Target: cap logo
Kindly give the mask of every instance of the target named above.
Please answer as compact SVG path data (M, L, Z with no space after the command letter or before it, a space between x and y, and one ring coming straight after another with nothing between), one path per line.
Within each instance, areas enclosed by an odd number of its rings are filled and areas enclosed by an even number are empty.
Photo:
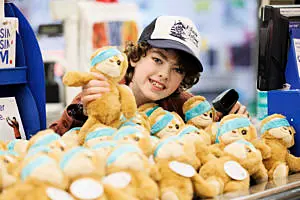
M180 20L176 22L175 22L173 26L172 26L170 31L170 35L178 38L184 41L190 40L196 47L199 47L199 40L197 39L198 35L197 36L197 31L193 30L193 27L187 25L185 26Z

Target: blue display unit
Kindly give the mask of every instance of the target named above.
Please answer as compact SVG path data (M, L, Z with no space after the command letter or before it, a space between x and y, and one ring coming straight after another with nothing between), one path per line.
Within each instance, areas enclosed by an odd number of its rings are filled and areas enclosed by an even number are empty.
M300 28L290 28L290 46L288 54L288 59L285 72L286 82L291 85L290 90L280 90L262 91L258 91L258 118L262 119L268 115L276 113L280 114L285 115L290 124L294 127L296 131L295 140L295 145L290 149L291 153L296 156L300 157L300 82L299 71L297 63L297 55L295 49L294 39L300 39ZM298 62L300 63L300 59Z
M45 104L46 100L45 95L45 86L44 67L41 52L35 35L29 23L17 7L12 3L5 3L5 17L16 17L19 21L19 31L16 36L16 68L10 68L0 69L0 97L15 97L17 102L18 107L22 121L26 137L28 139L37 132L46 128L46 113Z

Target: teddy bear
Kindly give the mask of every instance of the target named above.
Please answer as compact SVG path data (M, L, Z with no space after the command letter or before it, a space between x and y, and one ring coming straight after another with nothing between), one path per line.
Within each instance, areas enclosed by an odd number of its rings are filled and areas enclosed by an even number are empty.
M58 162L53 158L47 155L43 154L37 154L29 157L25 157L16 167L12 174L16 177L20 179L22 181L27 181L36 180L41 181L49 185L49 186L53 186L64 190L66 189L69 183L69 179L67 177L60 168Z
M60 168L69 179L72 182L79 178L83 176L92 176L99 179L103 177L105 174L105 167L104 163L105 161L103 157L97 156L97 154L91 150L87 148L80 146L67 150L62 156L58 158L59 162L59 166Z
M167 138L167 137L176 135L180 128L185 124L182 118L175 112L171 112L161 109L156 109L149 117L148 119L150 124L151 129L150 131L151 135L155 136L161 139Z
M190 200L193 198L194 192L192 180L191 178L196 174L196 169L198 169L200 165L200 161L196 156L194 146L189 144L181 143L179 136L172 136L161 140L156 147L153 155L155 163L153 173L152 177L157 181L160 189L160 200Z
M114 187L119 188L126 193L131 195L136 198L142 200L154 200L158 199L159 195L159 191L158 187L156 183L151 177L152 171L152 167L148 160L147 156L144 155L142 151L138 146L131 144L120 144L113 149L107 158L106 163L106 176L102 180L103 183L112 185Z
M46 129L38 132L32 137L31 137L27 146L27 151L28 151L33 148L35 148L41 146L46 146L50 147L53 151L57 151L60 152L65 150L66 149L66 145L63 141L60 136L51 129Z
M294 145L294 137L295 131L288 121L284 115L278 114L272 114L263 119L260 126L261 137L263 141L271 150L271 156L263 160L264 165L268 171L269 178L272 179L280 178L288 176L289 171L294 172L300 172L300 158L293 155L289 153L288 148Z
M90 147L96 144L101 141L109 140L113 139L113 137L114 133L118 130L115 128L114 128L106 126L102 126L86 134L83 146L88 147Z
M108 82L110 91L104 94L97 99L88 103L86 107L86 111L88 118L80 130L79 135L81 138L85 138L85 135L89 132L91 127L100 124L117 128L120 124L121 113L128 119L134 116L137 110L137 106L132 92L127 86L119 84L119 82L124 76L128 67L128 62L126 54L122 53L116 48L111 46L99 48L91 57L91 67L89 71L92 72L104 75ZM63 83L67 86L77 87L85 85L90 81L96 79L91 73L85 72L72 71L67 73L63 78Z
M221 157L223 153L223 147L235 141L242 139L244 139L248 141L253 141L257 140L257 132L255 127L251 122L248 117L245 116L241 114L230 114L223 117L220 122L215 141L215 144L214 144L209 147L211 152L217 156L217 157ZM258 144L262 142L257 142L254 144Z
M129 142L133 142L135 144L139 146L139 147L143 152L146 156L150 156L152 153L152 147L151 140L149 132L145 130L144 132L143 132L135 126L123 126L114 134L113 139L117 141L121 140L125 140Z

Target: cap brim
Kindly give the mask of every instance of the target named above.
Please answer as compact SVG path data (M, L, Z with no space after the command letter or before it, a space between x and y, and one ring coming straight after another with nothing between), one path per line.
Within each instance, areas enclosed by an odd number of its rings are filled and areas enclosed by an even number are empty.
M187 47L179 42L173 40L159 39L152 39L146 41L153 47L158 48L171 49L175 49L183 51L191 55L191 59L193 59L193 61L199 70L199 72L203 72L203 68L202 64L195 54Z

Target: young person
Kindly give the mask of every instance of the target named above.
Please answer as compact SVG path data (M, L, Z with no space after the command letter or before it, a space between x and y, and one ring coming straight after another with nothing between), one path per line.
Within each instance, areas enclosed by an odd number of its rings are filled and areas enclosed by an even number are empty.
M183 103L193 95L186 91L198 82L203 68L199 59L200 47L201 44L200 35L196 27L190 19L178 16L160 16L153 20L143 31L139 39L137 44L129 43L125 48L125 52L128 57L129 65L125 78L124 83L131 88L135 97L138 106L151 102L155 102L167 110L176 112L183 117L182 108ZM78 126L82 126L87 117L83 113L84 107L87 103L100 97L104 93L109 91L109 86L104 76L94 73L98 80L93 80L83 87L83 91L79 94L67 108L59 120L49 126L61 135L71 128ZM231 113L238 113L247 114L246 107L238 103L232 108ZM219 120L222 116L219 112L215 120Z

